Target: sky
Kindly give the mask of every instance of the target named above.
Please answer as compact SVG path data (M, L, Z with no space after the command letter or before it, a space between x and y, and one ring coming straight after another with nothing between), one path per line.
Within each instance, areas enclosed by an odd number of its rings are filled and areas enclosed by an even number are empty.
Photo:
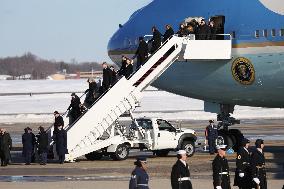
M30 52L44 59L61 61L61 60L69 62L73 59L79 62L88 61L110 61L107 55L107 43L110 38L118 28L118 25L125 23L134 11L148 4L152 0L0 0L0 57L16 56L20 56L25 53Z

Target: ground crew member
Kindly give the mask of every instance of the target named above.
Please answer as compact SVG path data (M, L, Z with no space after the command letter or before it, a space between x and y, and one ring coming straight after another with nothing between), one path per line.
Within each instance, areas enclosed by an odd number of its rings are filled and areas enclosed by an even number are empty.
M252 180L250 162L250 154L248 150L250 141L248 139L244 138L242 141L242 145L238 151L237 153L236 164L236 168L235 177L234 186L238 186L241 189L251 189L252 187Z
M9 162L9 160L11 160L10 150L12 149L12 140L9 133L7 133L5 129L1 128L3 129L0 129L0 154L1 162L1 166L7 166Z
M64 126L64 121L62 117L62 115L61 117L58 111L54 111L54 115L55 119L54 124L54 134L58 131L58 127L63 126Z
M59 163L62 164L64 163L65 158L65 154L69 153L68 152L67 147L67 134L65 130L64 131L63 126L61 126L57 129L59 129L55 137L56 149L56 151L59 157Z
M214 125L214 121L213 120L209 120L209 124L206 128L206 134L205 134L208 141L209 148L209 152L212 156L215 152L216 146L216 140L218 136L218 129L216 125Z
M192 184L190 178L190 173L188 164L186 162L187 157L186 152L185 150L179 150L177 153L177 158L178 158L177 162L173 165L171 175L171 183L172 189L192 189Z
M32 155L34 147L32 146L34 146L34 142L32 132L31 134L31 129L27 128L24 129L25 132L22 136L23 152L22 151L23 156L25 159L25 165L30 165L32 160Z
M149 181L149 177L147 173L147 161L145 157L140 157L138 158L137 159L135 163L134 161L134 165L136 165L136 167L133 171L131 175L131 178L129 184L129 189L149 189L148 183Z
M261 139L257 139L255 143L256 149L252 154L251 157L251 167L253 180L255 183L257 189L267 189L267 183L265 165L265 159L263 151L264 145L264 141Z
M229 168L228 162L225 156L226 154L226 145L219 145L221 146L216 146L216 148L218 151L218 153L212 163L213 175L213 181L214 189L231 189L230 183L230 179Z

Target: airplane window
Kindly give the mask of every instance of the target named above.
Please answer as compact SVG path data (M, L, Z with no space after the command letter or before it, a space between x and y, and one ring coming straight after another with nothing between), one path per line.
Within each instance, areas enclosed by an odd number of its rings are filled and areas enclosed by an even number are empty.
M263 36L267 38L268 37L268 33L267 29L264 29L263 32Z
M274 37L276 36L276 31L277 30L273 29L271 31L271 36Z
M283 38L284 34L284 29L280 29L280 36L282 36Z
M259 38L260 34L260 32L261 31L257 30L255 32L255 37L258 38Z

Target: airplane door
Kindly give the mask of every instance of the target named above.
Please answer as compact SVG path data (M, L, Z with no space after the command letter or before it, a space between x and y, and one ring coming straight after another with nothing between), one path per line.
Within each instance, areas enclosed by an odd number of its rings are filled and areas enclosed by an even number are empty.
M157 142L156 149L167 149L176 148L178 143L176 135L176 130L171 124L164 120L157 120L158 128L159 129L157 133Z
M211 16L210 20L213 20L215 25L217 28L216 34L224 34L225 18L225 16L221 15L217 15L212 17ZM216 38L218 40L224 40L224 36L222 35L217 35Z

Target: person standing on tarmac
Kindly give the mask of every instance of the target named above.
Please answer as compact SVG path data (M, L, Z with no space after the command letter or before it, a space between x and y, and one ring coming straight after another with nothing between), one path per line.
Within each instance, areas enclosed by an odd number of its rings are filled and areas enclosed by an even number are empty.
M229 168L228 162L225 156L226 154L226 145L218 145L220 146L216 146L216 148L218 151L218 153L212 163L213 175L213 183L214 189L231 189L230 183L230 179Z
M209 120L209 124L206 128L206 133L205 131L206 135L205 133L206 137L207 140L208 138L209 152L212 156L215 152L216 148L216 140L218 136L218 129L216 125L214 125L214 121L213 120Z
M40 159L40 165L46 165L47 161L48 145L48 134L47 134L42 126L41 126L37 129L39 129L39 134L37 135L38 147L38 151Z
M69 116L70 116L69 118L70 122L69 120L69 125L75 122L80 115L80 103L81 105L80 98L74 93L72 93L71 96L71 102L67 110L70 111Z
M68 152L67 147L67 133L63 128L63 126L61 126L57 129L59 129L58 132L55 137L56 149L56 151L59 157L59 163L62 164L64 163L65 158L65 154L69 153Z
M174 165L173 164L171 175L171 183L172 189L192 189L192 185L190 177L190 173L188 164L186 162L187 157L186 152L185 150L179 150L177 153L177 157L178 159Z
M261 139L257 139L255 143L256 149L252 152L251 159L251 166L253 181L254 181L256 186L254 187L257 189L267 189L266 168L265 170L265 158L263 150L264 148L264 141Z
M252 179L250 161L250 154L248 150L250 142L248 139L244 138L241 143L242 145L238 151L237 153L236 164L236 168L234 186L239 186L239 189L251 189L252 187Z
M32 155L34 147L33 138L33 136L30 129L29 128L25 128L24 130L25 132L22 136L23 152L22 151L23 156L25 159L25 165L30 165L32 160Z
M147 159L144 157L138 157L136 161L135 163L134 161L135 168L132 172L131 177L129 184L129 189L149 189L148 183L149 181L149 176L147 173Z
M1 166L6 166L8 165L10 160L11 160L11 156L10 151L12 148L12 140L9 133L3 128L1 129L0 130L0 154L1 162Z

